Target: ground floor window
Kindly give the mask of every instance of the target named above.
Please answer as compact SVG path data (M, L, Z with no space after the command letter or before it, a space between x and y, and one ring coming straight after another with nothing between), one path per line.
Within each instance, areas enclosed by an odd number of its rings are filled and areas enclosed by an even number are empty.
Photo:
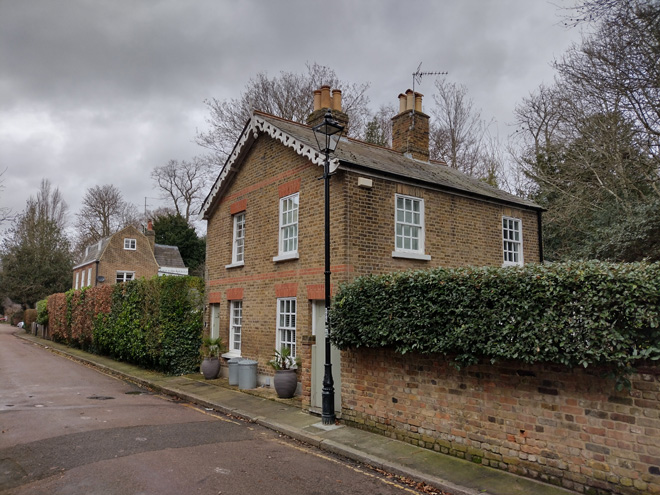
M230 333L229 342L230 352L232 352L240 354L241 348L242 313L242 300L231 301L230 312Z
M133 280L134 276L134 272L124 271L117 271L116 274L116 283L120 283Z
M285 346L291 350L291 357L296 357L296 298L283 298L278 300L277 313L277 349L280 349Z

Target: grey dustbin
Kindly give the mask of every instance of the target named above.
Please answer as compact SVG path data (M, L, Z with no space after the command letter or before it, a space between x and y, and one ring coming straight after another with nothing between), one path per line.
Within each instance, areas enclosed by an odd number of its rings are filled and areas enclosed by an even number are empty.
M257 366L258 362L253 360L246 359L238 362L238 389L252 389L256 388L257 384Z
M232 386L238 385L239 381L239 373L238 364L244 359L240 357L235 357L228 360L228 372L229 376L228 381L229 385L234 385Z

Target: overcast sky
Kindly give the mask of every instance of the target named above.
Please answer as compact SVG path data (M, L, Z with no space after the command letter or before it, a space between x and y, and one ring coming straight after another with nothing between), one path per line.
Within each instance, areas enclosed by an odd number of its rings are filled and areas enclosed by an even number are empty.
M572 6L575 0L363 0L187 0L0 0L0 172L6 168L0 206L21 212L28 197L36 194L41 178L48 178L62 193L70 208L71 224L88 187L113 183L127 200L144 209L145 199L152 209L162 204L150 178L150 171L171 159L188 160L204 151L193 142L197 131L207 129L205 98L238 98L248 80L262 70L275 77L280 71L304 72L306 62L330 66L342 81L371 84L368 94L373 110L382 104L398 105L397 95L412 86L412 74L421 61L424 71L448 71L450 81L466 85L476 107L482 109L482 118L497 120L500 136L508 134L514 106L542 83L553 81L551 65L580 34L561 25L562 7ZM416 89L425 94L424 111L432 102L433 78L425 78Z

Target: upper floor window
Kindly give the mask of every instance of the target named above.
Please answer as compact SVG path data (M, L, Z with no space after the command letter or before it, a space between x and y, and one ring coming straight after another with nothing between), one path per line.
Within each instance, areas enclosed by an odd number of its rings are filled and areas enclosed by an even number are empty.
M122 271L117 271L116 274L116 283L120 283L128 281L133 280L134 276L134 272Z
M298 223L299 193L294 194L280 199L280 209L279 248L279 255L296 255L298 250Z
M132 238L124 238L124 249L127 250L136 250L136 239Z
M523 265L522 242L522 229L521 220L519 219L507 217L502 217L502 224L503 250L503 265L507 266L512 265Z
M244 263L245 225L245 212L234 215L233 230L232 264Z
M79 287L79 277L80 273L78 272L76 272L75 275L75 289L77 290Z
M423 199L396 194L395 199L395 250L392 254L399 257L408 257L429 260L430 256L424 254L425 250L424 227L424 203Z

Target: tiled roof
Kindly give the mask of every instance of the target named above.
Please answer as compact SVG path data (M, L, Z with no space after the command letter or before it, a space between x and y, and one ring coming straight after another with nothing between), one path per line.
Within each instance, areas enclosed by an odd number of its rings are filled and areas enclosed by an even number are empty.
M513 195L438 162L426 162L414 159L391 149L377 146L349 138L342 138L331 160L331 172L337 168L359 171L379 176L386 176L394 180L413 183L458 194L535 210L543 210L540 206L532 201ZM202 206L201 213L207 219L215 202L221 196L229 175L240 165L243 154L260 133L265 133L318 165L323 165L323 156L319 153L313 131L311 127L269 115L255 110Z
M456 192L461 192L469 195L482 197L535 209L543 209L533 202L506 192L492 186L483 181L469 176L440 162L425 162L411 158L391 149L373 145L360 141L348 138L342 138L334 154L340 163L339 168L358 168L427 184ZM313 131L310 127L259 113L260 117L301 142L315 149L317 146Z
M110 241L112 237L111 235L110 237L104 238L97 242L87 247L85 254L81 260L74 268L75 269L77 268L99 260L105 248Z
M154 254L157 262L160 267L181 268L186 268L177 246L171 246L158 244L154 244Z

